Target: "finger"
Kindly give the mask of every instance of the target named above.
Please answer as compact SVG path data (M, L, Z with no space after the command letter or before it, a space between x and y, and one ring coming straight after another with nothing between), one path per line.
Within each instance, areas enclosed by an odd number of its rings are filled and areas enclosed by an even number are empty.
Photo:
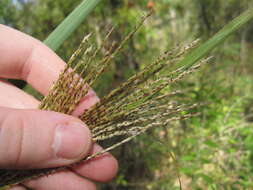
M118 168L118 163L116 159L109 153L105 153L92 159L88 161L82 163L78 165L73 167L73 170L80 175L96 181L103 182L109 181L114 178L117 172ZM102 151L102 149L99 145L96 144L93 146L92 153L93 154L97 152Z
M81 164L78 168L78 173L81 175L91 179L94 180L103 182L112 179L115 175L117 171L118 165L116 159L112 157L109 153L105 154L100 156L100 157L86 163L88 164ZM81 112L85 109L87 109L98 101L98 99L95 94L92 90L90 90L86 97L84 97L82 102L79 107L79 111L78 109L76 113ZM11 86L7 86L5 92L6 91L10 91L10 93L14 93L17 90L16 87ZM95 145L91 153L94 153L99 151L103 149L97 145ZM32 107L36 107L36 105L28 105L30 106L26 108ZM18 99L22 102L22 96ZM5 96L7 101L8 97L9 96ZM12 89L8 89L7 87L9 87ZM21 90L20 93L24 93ZM28 98L32 98L34 97L30 97ZM26 95L25 92L24 95ZM14 100L15 102L15 97Z
M10 169L13 168L46 168L60 166L70 164L81 159L87 155L91 145L91 137L88 128L79 120L70 116L54 112L35 110L21 110L0 107L0 168Z
M118 169L118 163L116 159L109 153L105 153L87 162L84 162L73 167L74 171L81 175L82 176L89 178L96 181L103 182L108 181L115 177L116 174ZM99 100L95 93L94 93L91 89L86 96L85 96L72 114L76 116L77 116L81 115L84 111L85 110L89 108L98 102ZM93 154L102 150L102 149L99 145L95 144L92 149L91 154Z
M41 93L46 94L54 81L56 81L60 72L64 67L65 63L51 50L41 42L25 34L13 29L3 25L0 25L0 44L1 42L0 51L1 55L0 64L0 77L9 78L13 78L25 80Z
M41 177L37 179L32 180L25 183L25 185L29 187L30 188L38 190L96 190L96 188L95 184L88 180L80 177L73 173L74 172L66 171L61 171L63 172L58 172L52 175Z
M81 99L79 104L72 113L73 116L77 117L81 115L88 109L94 105L98 102L99 102L99 99L94 91L90 88L88 91L88 93Z
M10 84L6 82L0 81L0 106L12 108L22 109L26 109L37 108L39 104L39 103L40 102L30 95L29 95L11 84Z
M7 189L10 190L25 190L27 189L21 186L14 186L14 187Z

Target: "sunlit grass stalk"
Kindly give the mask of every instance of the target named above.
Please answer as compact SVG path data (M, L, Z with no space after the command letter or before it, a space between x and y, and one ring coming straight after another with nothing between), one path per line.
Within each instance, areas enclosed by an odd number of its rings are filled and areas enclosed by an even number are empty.
M252 20L253 16L253 8L249 8L249 9L245 11L240 15L231 21L231 22L224 26L224 28L222 29L212 37L204 43L195 49L187 55L185 57L180 63L179 65L183 65L189 67L191 66L208 54L213 49L226 40L229 36L237 31L243 26L247 23Z
M84 20L87 16L95 7L100 1L101 0L83 0L79 5L79 6L74 9L64 20L64 21L60 23L52 33L45 39L44 43L53 50L57 50L60 46L73 32Z

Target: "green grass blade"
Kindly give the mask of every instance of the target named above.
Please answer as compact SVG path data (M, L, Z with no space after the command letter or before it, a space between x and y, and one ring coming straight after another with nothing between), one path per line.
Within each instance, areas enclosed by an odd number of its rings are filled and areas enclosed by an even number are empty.
M48 37L44 42L45 44L53 50L56 51L60 46L71 34L81 23L86 17L95 7L99 2L101 0L84 0L80 5L73 10L64 21L60 24L58 26Z
M179 64L179 66L185 65L188 68L201 59L209 53L212 49L216 47L221 43L229 36L239 29L253 18L253 8L250 8L237 17L228 24L210 39L198 47L196 48L188 54L185 57Z

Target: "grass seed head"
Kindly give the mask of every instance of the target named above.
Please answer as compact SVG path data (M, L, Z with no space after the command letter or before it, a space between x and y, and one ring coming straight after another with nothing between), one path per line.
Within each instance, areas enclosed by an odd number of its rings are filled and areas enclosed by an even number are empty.
M198 106L195 104L181 104L172 98L185 93L178 91L163 92L163 89L176 82L199 69L201 65L209 61L209 59L204 60L197 64L189 68L183 66L173 71L168 72L168 68L172 65L176 65L184 56L187 53L197 46L199 39L187 45L180 46L165 52L161 55L152 63L131 77L103 98L99 102L83 113L79 118L89 126L92 133L92 137L93 141L102 141L120 136L123 137L102 151L85 158L82 160L88 160L113 149L128 142L149 129L163 126L170 127L170 122L186 119L197 115L192 111ZM111 44L110 48L104 51L106 45L115 28L113 28L108 32L99 48L97 48L90 44L91 34L86 35L78 48L73 54L69 60L65 68L59 76L59 78L52 87L48 95L44 98L39 107L41 110L49 110L67 114L71 114L84 96L88 93L89 88L93 86L97 79L108 67L113 58L121 51L127 42L139 29L152 13L148 13L140 19L140 21L126 37L122 41L119 45ZM1 179L0 186L16 184L31 178L49 174L61 170L68 168L66 166L57 168L30 170L25 171L21 170L0 170L0 175Z

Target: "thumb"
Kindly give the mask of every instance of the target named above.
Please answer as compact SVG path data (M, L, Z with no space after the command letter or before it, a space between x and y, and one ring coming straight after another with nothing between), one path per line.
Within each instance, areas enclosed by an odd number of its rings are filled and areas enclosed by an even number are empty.
M66 115L54 112L37 110L20 110L0 107L0 168L9 169L28 168L26 169L35 168L44 168L55 167L70 164L83 158L88 154L91 144L91 137L90 132L83 122L76 118Z

